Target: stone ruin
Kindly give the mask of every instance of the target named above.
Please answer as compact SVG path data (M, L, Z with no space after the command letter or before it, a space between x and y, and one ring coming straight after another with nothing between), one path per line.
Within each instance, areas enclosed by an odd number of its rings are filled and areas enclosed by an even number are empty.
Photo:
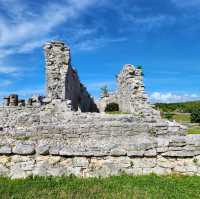
M98 112L98 109L93 99L88 92L86 88L80 81L76 69L72 67L71 63L70 50L63 42L57 41L53 41L44 45L45 54L46 70L46 97L42 96L34 96L30 98L25 102L25 100L19 100L17 94L13 94L9 96L4 98L4 106L34 106L38 107L50 103L54 102L61 103L66 103L69 110L76 111L80 110L82 112Z
M148 102L148 98L146 94L145 94L142 69L138 68L136 68L132 65L130 64L126 64L122 69L122 70L117 77L117 82L118 88L116 92L112 93L106 93L106 96L102 95L100 100L97 102L99 110L102 112L104 112L107 105L111 103L117 103L119 106L119 111L123 113L144 114L155 115L160 118L160 114L159 111L155 110L152 105Z
M71 110L76 111L80 110L82 112L97 112L98 110L96 105L93 99L88 92L86 88L80 81L76 69L72 67L71 63L70 50L69 48L65 46L63 42L51 42L44 45L46 61L46 91L47 97L50 101L59 99L63 101L67 100L71 105Z
M163 175L170 174L200 175L200 135L188 135L185 127L175 122L168 121L161 118L159 112L152 107L148 102L144 90L143 78L140 70L135 69L132 65L125 65L117 78L118 88L116 92L103 97L101 100L95 103L93 99L80 81L77 72L71 65L70 52L69 48L65 46L63 42L54 41L44 45L46 61L46 96L36 96L28 99L25 103L19 100L17 95L11 95L5 98L5 103L0 109L0 175L15 178L24 178L30 176L51 176L74 175L84 177L91 177L119 175L123 172L132 175L142 175L152 173ZM128 114L111 115L104 113L105 105L112 102L119 103L120 111Z

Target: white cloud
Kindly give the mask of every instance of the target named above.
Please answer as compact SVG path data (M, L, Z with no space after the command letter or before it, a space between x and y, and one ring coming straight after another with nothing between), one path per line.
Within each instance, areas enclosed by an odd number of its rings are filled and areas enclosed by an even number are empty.
M26 75L26 76L32 73L33 72L35 72L35 69L32 67L23 67L11 66L7 66L2 64L1 66L0 64L0 75L6 75L6 77L17 79L21 78L25 73Z
M19 68L10 66L0 66L0 73L6 74L10 74L14 73L19 72Z
M83 41L79 42L74 45L74 48L82 51L89 51L100 48L104 47L104 46L109 44L122 42L126 41L128 40L124 37L118 38L107 38L102 37L98 38L90 39Z
M186 94L188 93L182 94L174 94L170 92L167 93L155 92L150 95L150 100L153 104L154 103L158 102L165 103L182 102L189 101L199 100L200 99L200 95L196 94Z
M11 19L0 15L0 45L1 57L2 57L19 52L23 52L32 50L37 47L42 45L45 40L49 39L50 35L54 30L58 26L66 22L70 19L74 19L81 15L82 11L83 11L96 2L96 0L84 0L80 1L76 0L68 1L62 1L62 3L47 3L43 5L42 9L37 12L30 14L32 17L28 17L26 13L34 12L27 6L23 6L23 13L20 8L22 1L18 1L10 0L8 2L4 0L0 0L0 4L8 7L6 11L12 12ZM23 1L23 5L27 3L28 2ZM13 1L15 4L13 5ZM21 17L20 19L19 14Z

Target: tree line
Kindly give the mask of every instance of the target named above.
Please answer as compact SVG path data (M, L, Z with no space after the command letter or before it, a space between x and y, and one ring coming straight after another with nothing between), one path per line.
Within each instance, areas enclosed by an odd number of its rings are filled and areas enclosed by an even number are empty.
M163 112L174 112L187 113L191 113L196 110L199 109L200 109L200 101L191 101L193 102L188 102L172 103L157 103L156 102L155 107L158 109Z

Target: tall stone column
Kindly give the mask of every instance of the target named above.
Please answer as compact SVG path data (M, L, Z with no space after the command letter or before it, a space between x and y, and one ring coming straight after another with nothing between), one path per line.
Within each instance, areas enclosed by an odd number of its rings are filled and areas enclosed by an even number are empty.
M65 47L64 42L58 41L53 41L44 45L45 54L46 70L46 93L48 98L53 99L66 99L66 77L71 64L70 61L70 50L66 45Z

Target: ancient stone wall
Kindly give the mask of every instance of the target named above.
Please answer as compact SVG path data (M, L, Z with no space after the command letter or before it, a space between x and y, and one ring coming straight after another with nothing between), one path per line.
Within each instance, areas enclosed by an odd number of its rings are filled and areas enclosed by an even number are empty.
M43 97L35 97L25 106L18 106L19 102L15 96L7 97L5 106L0 108L0 175L15 178L27 177L31 175L48 176L74 175L86 177L118 175L124 172L131 175L137 175L153 173L160 174L171 174L175 173L191 175L200 175L200 135L187 135L185 127L177 123L161 119L159 112L155 110L147 103L147 99L144 92L144 88L141 70L137 69L130 65L125 65L118 77L118 89L115 93L104 98L100 102L100 109L110 102L115 102L119 103L120 111L132 113L130 114L111 115L103 113L81 113L81 112L95 111L97 108L84 85L80 83L76 70L71 67L69 47L65 47L63 42L52 42L45 45L46 61L47 89L47 98Z
M67 46L65 46L63 42L58 42L54 42L46 43L44 46L45 53L46 71L46 89L47 97L51 99L66 99L67 74L69 69L71 69L70 50Z
M80 110L84 112L97 112L97 108L94 103L93 99L90 96L87 90L80 81L77 71L71 66L71 61L70 50L63 42L57 41L53 41L45 44L44 48L45 52L46 68L46 87L47 97L51 99L71 100L72 110L76 111Z
M126 112L134 113L139 111L137 110L141 110L147 106L147 97L144 92L144 86L142 74L142 70L134 68L134 66L128 64L124 66L122 70L119 74L117 78L118 88L118 93L117 91L118 96L119 106L121 110L121 111Z
M185 128L175 122L171 122L148 116L143 116L137 117L132 114L118 115L112 115L101 113L83 113L67 111L64 102L59 103L50 104L37 108L31 108L13 107L0 109L0 175L12 177L13 178L26 177L30 175L36 175L45 176L49 175L58 176L71 174L85 177L118 175L122 172L132 175L136 175L147 174L153 172L159 174L169 174L174 173L194 175L200 175L200 135L186 135Z
M133 66L134 65L127 64L125 65L124 65L121 71L117 77L117 91L111 94L108 94L108 96L102 97L97 103L100 111L103 112L105 109L106 105L113 102L119 104L119 108L121 112L127 113L142 114L152 114L157 115L158 118L160 114L160 113L152 108L152 105L149 104L147 100L147 96L145 93L144 89L143 74L142 69L138 69Z

